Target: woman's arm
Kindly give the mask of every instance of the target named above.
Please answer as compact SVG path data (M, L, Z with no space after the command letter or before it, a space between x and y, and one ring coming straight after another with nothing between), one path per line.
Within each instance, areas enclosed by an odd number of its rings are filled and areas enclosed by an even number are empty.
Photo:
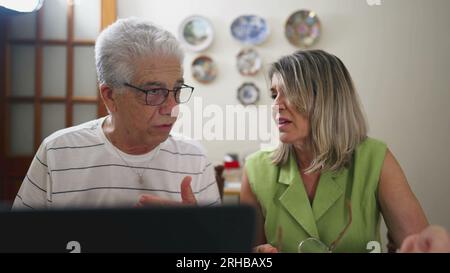
M245 168L244 168L241 186L240 195L240 203L243 204L249 205L254 207L256 212L256 232L255 245L254 252L277 252L277 249L270 245L266 244L266 241L264 229L264 217L262 213L260 204L259 203L250 186L248 178L246 172Z
M399 248L406 237L420 232L428 226L426 217L418 201L409 186L406 178L399 164L388 148L381 172L378 191L381 210L390 235L397 249Z
M244 168L241 187L240 194L240 203L243 204L249 205L254 207L256 212L256 236L255 245L265 244L266 240L264 230L264 218L261 209L260 205L250 186L246 172L245 168Z

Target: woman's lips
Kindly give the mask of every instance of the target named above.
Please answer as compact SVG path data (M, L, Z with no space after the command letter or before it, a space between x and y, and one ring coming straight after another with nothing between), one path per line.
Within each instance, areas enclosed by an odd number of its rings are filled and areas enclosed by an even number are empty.
M279 118L277 121L277 125L279 129L282 129L286 127L292 123L291 121L285 118Z

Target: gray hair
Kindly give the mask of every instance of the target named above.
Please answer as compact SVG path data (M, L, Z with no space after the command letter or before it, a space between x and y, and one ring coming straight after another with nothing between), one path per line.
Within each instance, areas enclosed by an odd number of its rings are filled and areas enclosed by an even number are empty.
M101 32L96 41L95 48L95 53L96 67L99 84L106 84L112 87L118 88L125 82L131 80L135 72L133 66L136 59L146 56L173 56L179 59L181 65L184 57L183 52L176 38L169 32L158 27L152 23L138 18L129 18L118 20Z
M310 166L305 169L307 173L330 170L338 171L350 163L354 150L367 136L367 126L361 105L349 72L339 58L322 50L310 50L306 51L298 51L293 54L283 57L271 65L269 72L270 81L274 75L280 79L288 101L292 103L298 112L307 116L310 123L310 143L313 153L313 160ZM293 149L292 145L281 143L272 155L272 162L277 165L285 164Z

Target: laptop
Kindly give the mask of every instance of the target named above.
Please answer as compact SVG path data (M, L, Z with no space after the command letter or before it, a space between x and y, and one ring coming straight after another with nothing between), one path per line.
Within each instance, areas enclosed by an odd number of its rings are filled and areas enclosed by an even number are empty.
M0 212L0 252L29 252L33 253L42 252L55 252L138 253L235 253L250 252L254 241L255 215L253 208L245 206L234 206L202 207L187 206L183 207L162 207L117 209L22 211L8 211Z

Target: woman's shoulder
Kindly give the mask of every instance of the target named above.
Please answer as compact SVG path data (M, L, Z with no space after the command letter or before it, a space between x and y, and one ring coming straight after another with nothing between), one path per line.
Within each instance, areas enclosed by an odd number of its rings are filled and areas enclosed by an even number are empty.
M384 161L387 149L387 145L384 141L377 139L368 137L360 143L356 149L355 154L355 161L357 165L362 166L366 165L374 167L375 166L381 167Z
M251 154L247 156L245 162L246 166L253 165L259 165L257 166L264 165L273 165L271 157L274 151L274 149L263 149L265 150L260 150Z
M376 151L380 151L384 152L386 150L387 146L385 142L381 140L369 137L366 138L366 139L359 144L356 150L356 152L363 152Z
M257 197L260 201L264 199L266 195L270 196L273 188L276 184L279 169L272 161L272 155L275 149L264 149L253 153L247 156L245 163L245 167L248 180L253 192Z

